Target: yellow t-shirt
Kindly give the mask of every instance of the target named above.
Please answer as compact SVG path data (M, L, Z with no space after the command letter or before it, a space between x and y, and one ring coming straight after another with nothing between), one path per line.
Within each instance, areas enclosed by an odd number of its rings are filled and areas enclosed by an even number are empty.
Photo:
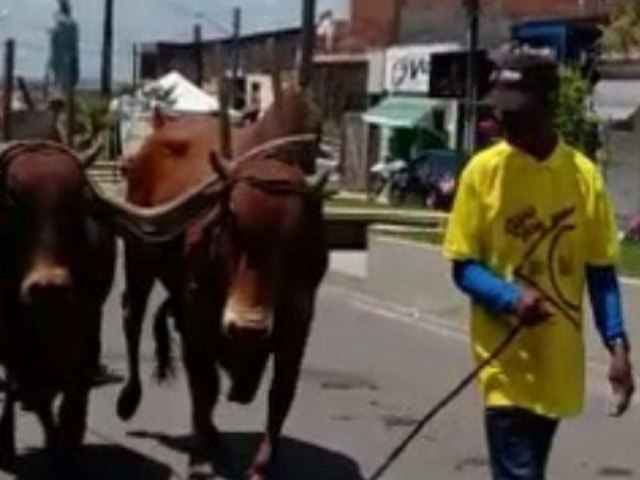
M617 232L611 205L599 173L594 165L580 153L561 142L547 161L539 162L504 141L474 157L463 172L445 240L445 255L452 260L479 260L503 278L536 288L554 307L556 314L542 325L524 331L504 354L481 373L480 382L488 406L516 406L553 418L573 416L582 412L584 397L584 380L583 301L586 278L586 266L607 266L616 263L618 252ZM478 304L473 304L471 332L474 355L478 362L487 358L509 331L511 323L494 316Z

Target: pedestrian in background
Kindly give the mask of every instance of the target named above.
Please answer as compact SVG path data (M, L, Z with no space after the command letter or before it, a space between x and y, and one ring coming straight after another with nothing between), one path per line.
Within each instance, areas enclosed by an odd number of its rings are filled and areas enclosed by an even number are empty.
M614 394L613 415L620 416L628 409L634 390L633 376L616 272L618 250L617 231L609 197L595 164L564 142L553 128L554 100L559 84L558 67L552 60L531 54L513 53L502 59L495 73L491 99L498 111L505 139L474 157L463 173L445 241L445 253L453 263L454 281L472 300L471 335L475 360L481 362L487 359L517 323L525 327L504 354L481 373L480 382L486 404L486 431L493 480L544 480L548 456L560 420L582 413L585 387L585 359L583 309L584 289L588 287L598 331L611 356L609 379Z

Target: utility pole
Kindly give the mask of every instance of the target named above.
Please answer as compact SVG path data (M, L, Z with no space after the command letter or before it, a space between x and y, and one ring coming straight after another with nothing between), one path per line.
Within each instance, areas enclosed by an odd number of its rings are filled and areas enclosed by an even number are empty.
M238 96L237 86L239 77L240 61L240 41L242 17L242 10L237 6L233 11L233 35L232 58L231 85L230 90L230 99L231 107L235 109L238 101Z
M24 77L17 77L17 86L20 91L26 106L29 111L35 111L35 103L31 94L31 92Z
M271 83L273 92L273 102L277 109L281 109L283 97L280 54L276 46L275 38L270 37L267 44L267 49L270 66Z
M138 46L135 42L132 47L132 86L134 90L137 89L139 74L139 59Z
M75 135L76 127L75 129L76 112L75 87L72 82L66 82L65 89L66 125L66 143L69 148L73 149L75 146Z
M223 44L218 47L222 50L216 51L216 58L219 58L219 67L218 71L219 85L219 98L220 104L219 121L221 145L220 149L223 157L229 159L233 156L231 125L230 114L230 108L236 107L237 96L236 87L237 79L239 75L240 51L241 13L241 9L237 7L233 9L233 32L231 48L231 78L228 78L228 73L227 52L224 51Z
M5 43L5 57L3 77L4 79L2 103L2 139L8 142L11 138L11 121L14 77L15 57L15 39L8 39Z
M299 86L303 89L308 88L311 82L313 67L313 59L315 48L316 25L315 24L316 0L303 0L302 19L302 33L299 54L299 67L298 78Z
M202 24L194 24L193 35L194 51L195 61L195 83L201 88L204 84L204 68L203 47Z
M114 5L113 0L105 0L103 35L102 64L101 77L101 92L104 98L108 98L112 92L112 63L113 41L113 11Z
M465 138L464 147L468 154L472 154L475 149L475 137L477 101L477 89L478 67L477 57L479 38L479 23L480 9L479 0L463 0L468 16L467 74L465 110Z

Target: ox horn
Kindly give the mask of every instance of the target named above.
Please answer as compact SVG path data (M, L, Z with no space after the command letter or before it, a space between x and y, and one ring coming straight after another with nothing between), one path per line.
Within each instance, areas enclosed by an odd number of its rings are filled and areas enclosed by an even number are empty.
M171 202L155 207L142 207L109 196L91 179L86 180L89 200L94 215L115 229L116 233L128 237L132 237L144 242L157 243L164 242L175 238L181 234L194 222L201 218L203 214L215 209L215 202L222 194L226 187L226 183L215 174Z
M211 151L209 159L210 165L213 170L221 179L226 180L230 179L233 173L233 166L231 162L227 160L222 158L216 151Z
M104 150L104 143L102 140L98 140L88 149L78 155L83 168L86 169L90 168L98 159Z
M326 186L331 175L331 170L326 170L322 172L311 177L307 179L308 186L311 191L317 194L322 194Z

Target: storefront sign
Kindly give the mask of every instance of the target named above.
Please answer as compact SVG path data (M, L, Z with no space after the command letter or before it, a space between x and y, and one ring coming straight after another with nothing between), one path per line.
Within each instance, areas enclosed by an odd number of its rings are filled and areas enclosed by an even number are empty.
M434 44L430 45L426 45L403 47L394 47L387 50L386 55L385 78L385 87L388 92L397 93L408 93L427 94L429 89L430 70L431 56L436 53L440 53L460 50L459 46L455 44Z

